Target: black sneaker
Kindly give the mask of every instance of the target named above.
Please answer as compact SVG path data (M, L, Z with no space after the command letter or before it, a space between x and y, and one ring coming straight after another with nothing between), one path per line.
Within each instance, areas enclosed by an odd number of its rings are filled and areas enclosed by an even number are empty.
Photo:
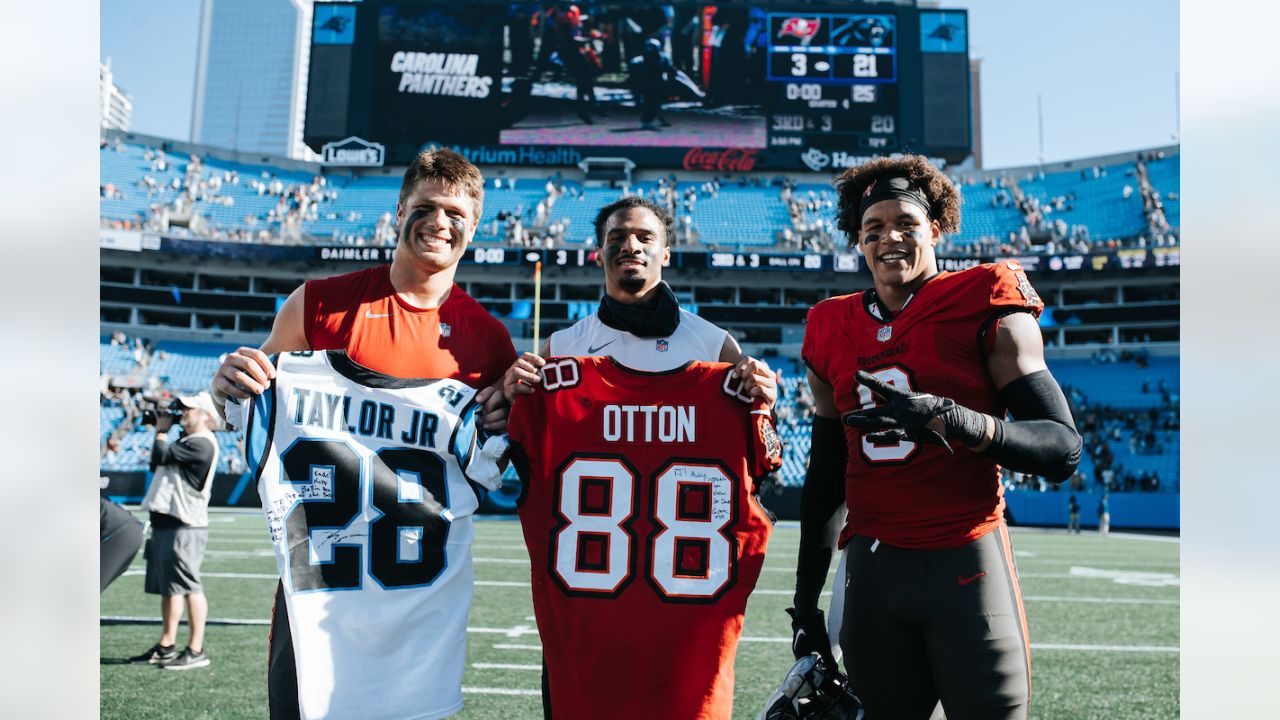
M128 662L132 664L146 665L151 664L159 664L171 661L175 659L179 656L175 645L163 646L157 643L151 649L140 655L129 658Z
M210 666L210 660L204 651L194 652L188 647L173 659L165 662L159 663L162 668L168 670L186 670Z

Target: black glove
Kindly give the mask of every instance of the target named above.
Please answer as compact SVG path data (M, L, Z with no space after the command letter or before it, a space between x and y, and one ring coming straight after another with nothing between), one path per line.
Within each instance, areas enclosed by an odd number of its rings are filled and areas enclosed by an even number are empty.
M786 608L787 612L792 618L793 641L792 645L793 655L797 660L817 652L829 668L839 668L834 658L828 635L828 630L824 614L820 609L799 612L794 608Z
M885 404L877 407L847 412L842 415L843 424L868 433L866 437L873 442L880 443L906 440L935 444L953 453L945 437L953 437L974 448L985 440L987 424L984 415L957 404L951 399L924 393L904 391L884 382L864 371L858 371L857 380L883 399ZM935 417L942 419L945 436L926 426Z

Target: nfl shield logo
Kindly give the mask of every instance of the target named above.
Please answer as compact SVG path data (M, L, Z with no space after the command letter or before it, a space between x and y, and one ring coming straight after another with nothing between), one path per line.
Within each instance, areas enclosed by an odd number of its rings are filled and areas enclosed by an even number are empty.
M668 351L669 345L668 341L665 339L658 339L656 342L656 350L659 352L664 352Z
M442 337L450 337L451 333L451 326L444 322L440 322L440 333Z
M892 337L892 326L885 326L878 329L876 337L879 342L887 342Z

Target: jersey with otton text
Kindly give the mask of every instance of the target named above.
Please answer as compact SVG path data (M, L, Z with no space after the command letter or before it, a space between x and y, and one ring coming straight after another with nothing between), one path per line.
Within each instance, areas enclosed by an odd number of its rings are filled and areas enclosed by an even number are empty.
M513 457L526 486L518 511L530 556L535 614L543 646L551 706L555 719L729 718L732 708L734 659L747 599L759 576L773 523L756 496L756 479L780 466L781 444L762 400L745 397L729 363L694 363L659 374L628 369L610 357L550 358L541 370L544 380L532 394L520 396L511 410L508 429Z

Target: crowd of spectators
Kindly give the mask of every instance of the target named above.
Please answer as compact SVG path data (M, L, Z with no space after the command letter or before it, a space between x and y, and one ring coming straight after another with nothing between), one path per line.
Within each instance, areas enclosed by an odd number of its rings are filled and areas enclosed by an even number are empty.
M1053 491L1064 489L1075 491L1095 490L1113 492L1159 492L1166 479L1161 477L1158 469L1128 469L1116 456L1115 447L1125 447L1129 456L1162 456L1168 451L1163 442L1164 433L1180 432L1180 398L1161 377L1154 384L1144 380L1140 387L1142 394L1159 394L1159 404L1144 408L1119 408L1104 404L1094 404L1080 388L1069 385L1063 387L1083 442L1083 451L1091 461L1095 477L1089 478L1084 470L1079 470L1065 483L1058 487L1040 477L1003 469L1003 481L1007 489L1026 489L1036 491ZM1093 362L1100 364L1132 362L1141 369L1147 366L1147 353L1105 349L1094 353Z
M778 401L776 405L777 425L780 430L788 430L793 433L802 431L811 424L815 409L813 394L806 381L802 377L797 383L784 382L778 385Z
M177 235L236 242L281 243L328 241L339 244L387 246L395 244L397 231L391 212L384 212L372 225L318 239L308 234L308 223L340 220L359 228L364 219L357 210L342 215L326 207L337 199L340 191L321 173L308 182L288 183L266 168L257 177L243 178L234 170L205 171L200 157L174 161L163 149L146 147L143 156L151 169L130 189L109 180L100 184L100 198L117 200L129 198L133 192L146 193L148 208L133 218L104 220L104 227L172 232ZM1073 212L1079 199L1075 190L1044 199L1022 192L1016 179L1003 173L981 177L952 175L957 186L985 185L993 191L986 202L992 209L1014 207L1024 220L1018 229L965 242L943 238L938 254L950 257L994 257L1045 254L1083 254L1124 249L1173 246L1180 242L1178 228L1171 226L1164 212L1166 200L1177 200L1176 191L1164 195L1150 184L1145 163L1164 159L1164 151L1136 153L1134 167L1124 171L1134 178L1119 190L1124 198L1140 193L1147 230L1132 237L1100 238L1092 236L1088 225L1068 222L1062 215ZM797 189L797 179L784 176L722 175L690 183L671 173L634 189L666 207L677 220L673 245L690 245L700 241L695 211L701 199L718 197L723 186L780 188L779 198L786 206L791 223L764 231L774 233L779 251L825 253L845 249L845 239L835 226L834 192ZM573 228L567 214L556 209L566 202L584 202L586 197L577 184L566 184L558 171L544 180L545 195L533 205L499 209L486 223L480 236L517 248L551 248L593 242L590 228ZM228 228L207 221L198 210L199 205L234 206L235 197L225 190L243 186L247 192L278 199L265 213L245 213L238 227ZM1108 176L1108 168L1095 164L1080 170L1081 183ZM518 178L501 176L494 179L494 189L515 189ZM125 146L119 137L102 141L103 150L124 152ZM1026 171L1024 180L1043 180L1044 171ZM172 174L175 165L186 162L182 173Z
M150 169L135 183L137 191L145 194L149 202L146 211L131 219L106 221L106 225L113 228L147 230L222 241L271 243L302 242L308 239L303 224L321 219L338 220L335 212L321 213L321 206L337 199L339 193L322 173L315 175L310 182L287 184L275 173L265 169L257 177L245 178L235 169L206 169L201 157L193 155L186 159L185 166L170 158L163 148L144 147L142 157ZM211 222L197 209L197 205L235 207L235 197L229 189L241 187L261 197L275 197L278 201L264 213L246 213L242 219L244 227L226 228ZM100 198L124 200L130 196L113 182L100 183ZM127 146L118 137L109 142L103 140L101 148L123 153ZM359 222L361 213L351 212L344 218L349 222ZM164 181L157 179L180 167L181 172ZM357 244L364 244L363 238L335 238Z
M499 209L485 226L487 232L482 231L481 237L498 238L506 245L519 248L550 248L567 244L566 237L571 225L571 219L563 215L556 217L557 203L562 208L568 202L585 202L585 197L577 186L564 184L561 174L558 172L546 179L543 186L544 196L529 208L519 202L514 209ZM499 178L494 179L494 189L508 188L515 189L516 178Z
M811 189L797 193L795 180L783 178L780 199L786 204L792 226L782 229L781 244L784 249L800 252L821 253L829 252L835 249L837 232L835 225L836 208L833 192L824 191L820 193Z
M1174 246L1180 244L1179 231L1164 220L1159 192L1154 190L1147 179L1143 160L1164 156L1163 151L1136 154L1135 169L1127 169L1125 174L1134 178L1143 197L1148 230L1132 237L1114 238L1094 238L1086 224L1068 222L1055 214L1074 212L1078 198L1075 190L1061 193L1045 200L1023 193L1015 180L1004 174L994 175L983 178L950 176L956 186L972 186L980 183L995 191L988 202L990 208L1015 207L1023 217L1023 224L1015 231L1010 231L1003 237L988 235L973 241L957 243L945 238L939 244L939 254L952 257L993 257L1035 255L1086 254L1127 249ZM1080 170L1081 182L1108 176L1108 169L1097 164ZM1044 171L1028 171L1023 177L1024 181L1044 180ZM1128 199L1136 190L1127 182L1121 189L1122 199Z

